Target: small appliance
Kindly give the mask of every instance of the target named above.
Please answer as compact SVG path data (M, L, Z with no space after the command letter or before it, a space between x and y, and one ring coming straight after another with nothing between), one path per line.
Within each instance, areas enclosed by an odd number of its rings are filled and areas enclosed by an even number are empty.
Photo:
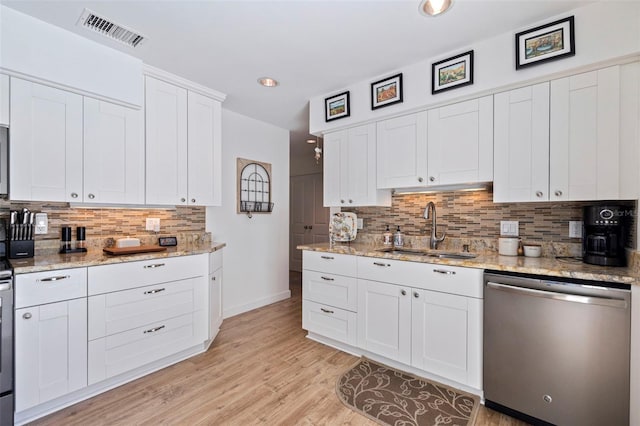
M626 266L625 245L627 233L627 217L633 210L629 207L618 205L601 204L601 205L584 206L583 211L583 262L591 264L606 266Z

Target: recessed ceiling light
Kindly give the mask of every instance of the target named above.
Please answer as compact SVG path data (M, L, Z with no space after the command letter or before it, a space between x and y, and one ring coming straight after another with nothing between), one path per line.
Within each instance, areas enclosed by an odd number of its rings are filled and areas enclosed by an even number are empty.
M260 84L265 87L274 87L278 85L279 83L275 79L268 77L262 77L257 80L259 84Z
M453 0L422 0L420 3L419 10L421 14L428 16L435 16L445 12L452 6Z

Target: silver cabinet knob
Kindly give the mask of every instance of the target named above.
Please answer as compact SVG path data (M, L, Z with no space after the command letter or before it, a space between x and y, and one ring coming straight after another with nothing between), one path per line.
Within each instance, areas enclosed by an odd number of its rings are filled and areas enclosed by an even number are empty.
M193 197L191 200L192 203L195 203L196 201L195 197L194 199Z
M32 314L28 312L23 314L23 319L26 319L27 320L32 318Z
M212 281L215 281L216 279L216 278L214 275L212 278Z
M431 176L430 175L429 179L432 183L433 182L435 181L435 177Z
M186 199L185 198L181 198L180 200L182 203L186 202Z
M89 195L88 193L88 198L90 199L94 199L95 197L95 195L91 193Z
M406 291L407 290L401 290L401 295L404 296L407 294Z
M414 294L413 292L414 298L419 298L419 294L418 292L414 292Z
M562 194L562 191L558 190L555 191L555 196L559 197L562 196L563 192Z
M536 194L537 197L540 198L543 196L543 192L541 191L537 191Z
M345 202L342 198L340 201L340 203L344 203Z
M353 200L351 199L347 200L350 202L348 203L353 203Z
M78 198L78 194L74 192L72 194L71 192L71 197L74 198Z
M421 182L423 182L423 178L422 177L418 177L418 181Z

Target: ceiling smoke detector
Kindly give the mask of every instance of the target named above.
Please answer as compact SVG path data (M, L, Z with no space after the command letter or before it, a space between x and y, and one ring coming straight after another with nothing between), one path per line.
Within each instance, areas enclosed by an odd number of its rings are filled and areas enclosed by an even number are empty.
M85 8L76 24L84 27L99 33L105 36L134 48L140 45L146 37L135 31L115 23L111 20L102 16L100 16L90 10Z

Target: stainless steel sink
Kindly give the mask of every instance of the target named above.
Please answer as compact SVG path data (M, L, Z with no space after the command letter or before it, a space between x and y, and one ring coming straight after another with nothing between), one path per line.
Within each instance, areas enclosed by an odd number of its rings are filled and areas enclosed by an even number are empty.
M423 256L446 259L471 259L477 257L477 254L466 252L448 252L425 249L405 248L381 248L381 249L376 250L380 252L398 255L408 255Z

